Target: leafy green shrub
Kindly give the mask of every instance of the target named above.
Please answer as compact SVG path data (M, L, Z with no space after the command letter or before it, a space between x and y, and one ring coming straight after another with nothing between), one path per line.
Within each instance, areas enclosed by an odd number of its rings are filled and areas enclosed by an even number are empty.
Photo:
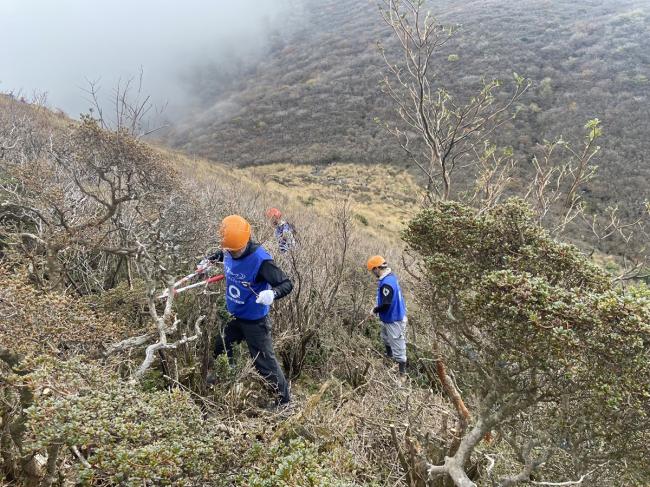
M224 439L215 432L214 425L203 419L201 410L191 399L189 394L180 390L145 392L138 387L101 374L101 369L78 363L58 364L45 362L28 378L37 392L35 402L26 412L29 438L24 447L36 451L41 451L54 444L78 448L88 464L75 463L75 476L82 484L165 485L194 485L200 481L207 481L228 463L230 455ZM43 380L52 383L53 377L58 377L59 387L67 387L66 393L58 392L58 387L43 389L38 386Z
M321 452L317 447L303 439L292 439L287 443L279 443L267 450L261 445L251 450L251 459L250 463L255 465L254 469L244 477L239 477L241 481L252 487L325 487L336 486L341 487L354 485L353 481L339 478L333 469L345 461L345 458L336 458L341 454L334 452Z
M368 226L369 224L368 220L367 219L364 215L359 214L355 214L355 218L362 224L365 226Z
M650 478L647 462L642 458L650 437L650 395L646 387L650 380L650 293L646 287L614 289L606 272L596 266L574 246L555 241L535 222L528 207L519 200L510 200L482 213L457 203L439 203L419 214L409 225L404 238L422 257L422 281L418 296L445 348L445 352L457 373L463 389L479 400L475 408L480 418L474 427L475 438L496 430L526 466L534 464L545 478L580 477L609 459L615 472L625 462L626 470L638 476L639 485ZM630 485L620 479L606 485ZM604 468L594 475L608 475Z

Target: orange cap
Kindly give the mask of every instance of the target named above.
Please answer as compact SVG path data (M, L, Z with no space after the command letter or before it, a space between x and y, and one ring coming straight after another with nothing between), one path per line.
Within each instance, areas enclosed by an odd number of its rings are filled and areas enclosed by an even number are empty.
M370 257L367 262L367 269L370 271L385 264L387 264L386 263L385 259L381 256L377 255Z
M235 251L243 249L249 242L251 234L251 227L248 221L238 215L229 215L223 219L219 230L219 234L221 239L221 245L224 250Z

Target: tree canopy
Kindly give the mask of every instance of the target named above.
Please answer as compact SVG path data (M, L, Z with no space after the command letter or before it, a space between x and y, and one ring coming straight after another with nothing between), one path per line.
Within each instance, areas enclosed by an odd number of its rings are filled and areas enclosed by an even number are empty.
M650 291L646 287L614 288L607 275L574 246L556 241L534 220L532 211L520 200L512 199L484 212L452 202L434 204L411 221L405 233L406 243L421 256L418 301L428 313L440 347L447 354L461 389L477 400L478 419L460 444L471 443L487 457L504 449L514 451L521 462L522 480L530 479L529 475L549 481L567 480L566 475L602 477L620 486L633 479L638 482L648 481L647 446L650 437ZM495 431L494 442L480 446L476 440ZM497 459L491 475L507 472Z

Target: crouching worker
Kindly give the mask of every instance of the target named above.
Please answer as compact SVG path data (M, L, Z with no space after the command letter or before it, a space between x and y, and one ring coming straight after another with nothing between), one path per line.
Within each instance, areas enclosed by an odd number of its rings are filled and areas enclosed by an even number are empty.
M233 345L242 341L246 342L256 370L270 385L276 395L276 405L287 405L290 400L289 386L274 353L271 332L271 324L268 314L274 301L288 295L292 290L293 284L283 271L277 267L269 253L261 246L251 240L251 227L248 221L237 215L230 215L223 219L220 229L221 246L222 250L209 257L210 261L223 262L224 267L227 311L234 317L225 325L222 336L217 338L214 354L216 358L225 351L231 364L233 360Z
M400 376L404 376L406 369L406 327L407 321L405 304L397 278L388 266L384 258L380 256L373 256L368 259L367 266L368 270L372 272L378 280L377 303L372 312L377 314L382 322L381 337L386 348L386 355L398 363Z

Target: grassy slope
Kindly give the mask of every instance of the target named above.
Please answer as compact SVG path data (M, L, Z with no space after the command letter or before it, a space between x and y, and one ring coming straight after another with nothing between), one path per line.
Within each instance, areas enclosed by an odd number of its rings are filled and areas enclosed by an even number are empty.
M412 404L424 404L422 430L441 431L447 405L441 396L426 388L417 387L401 389L394 387L392 376L374 351L369 348L352 358L352 364L362 366L370 360L373 365L368 386L350 393L341 386L339 397L335 380L320 383L309 375L299 380L294 390L298 404L297 412L289 420L257 413L251 415L248 394L258 387L232 388L227 399L228 408L218 417L228 435L218 430L218 438L225 438L223 448L241 455L229 467L229 474L274 473L286 458L271 451L267 459L250 454L249 440L255 437L255 446L266 450L289 438L303 436L324 442L324 451L342 452L341 456L317 460L334 473L348 475L353 466L356 478L365 483L379 474L379 465L394 454L386 426L409 412ZM355 212L368 220L367 227L359 220L360 236L367 240L375 239L390 247L382 238L397 238L394 232L387 233L383 229L396 230L417 206L418 199L415 182L407 172L390 166L335 164L324 166L277 164L247 168L234 168L158 147L165 159L175 166L184 178L218 180L250 193L263 193L268 201L276 201L292 215L307 207L310 217L313 211L325 213L331 211L333 199L352 198ZM9 318L13 327L22 326L20 338L28 345L33 345L35 329L42 332L44 324L49 326L64 339L78 339L67 335L80 331L69 326L70 314L83 321L88 336L79 338L78 349L93 346L99 334L107 334L107 323L112 317L99 314L87 302L50 293L39 293L28 283L24 272L13 275L0 269L0 295L5 294L13 315L0 313L2 319ZM44 127L63 131L73 122L44 110L38 110ZM110 329L112 341L132 334L125 323L116 318ZM0 342L18 339L9 326L0 326ZM37 321L32 304L38 300L42 314L48 309L49 322ZM360 458L360 463L349 466L343 453ZM398 474L383 471L387 482L396 483ZM33 107L21 106L26 116L34 116ZM8 106L9 100L0 96L0 109ZM386 175L391 177L391 184L386 184ZM40 339L38 345L43 347L46 340Z
M158 145L158 149L186 178L216 178L242 187L251 192L262 192L270 203L283 209L289 219L308 208L323 216L330 215L345 201L349 201L359 230L367 237L397 245L400 240L399 232L403 229L406 222L415 214L421 200L419 187L413 176L406 170L388 165L346 164L341 163L324 166L312 165L297 165L282 163L239 168L187 155ZM386 184L386 176L391 178L390 184Z
M328 471L349 475L349 457L362 450L382 456L385 449L391 449L390 440L384 424L392 421L396 409L405 409L406 403L416 396L433 409L427 416L427 425L433 429L440 429L439 411L445 407L442 398L423 388L416 388L410 393L393 387L393 374L376 351L360 346L359 355L350 356L351 363L364 365L369 360L373 365L370 374L372 381L360 398L345 396L339 400L338 393L344 391L337 379L321 382L319 378L306 374L292 386L298 409L291 420L257 411L251 405L258 395L266 397L248 370L241 372L240 384L230 390L228 384L214 393L218 400L227 391L226 405L221 409L207 398L207 404L219 411L216 420L230 428L228 436L217 430L228 451L235 451L252 438L256 446L264 445L265 451L285 438L294 438L297 434L312 435L316 443L322 434L328 443L327 451L342 451L342 456L322 465ZM95 353L102 343L112 343L140 332L125 316L129 309L121 293L132 296L122 288L93 296L81 297L37 289L29 279L25 263L15 261L8 267L0 266L0 338L0 344L22 344L15 350L28 354L43 354L58 353L54 344L67 343L67 357L74 357L84 352L91 355L76 357L92 366L95 374ZM307 209L300 198L312 194L304 190L299 194L287 188L309 176L307 169L294 172L280 184L270 179L270 174L249 168L232 168L200 158L195 158L156 145L165 162L171 163L187 181L207 181L206 187L237 189L245 198L261 194L260 201L278 202L291 215L303 212L302 219L314 217L314 212L325 214L330 211L333 199L345 196L334 188L328 194L314 190L318 197ZM38 133L43 137L69 130L76 122L42 108L16 102L0 95L0 109L14 109L21 117L38 118ZM229 475L242 474L246 479L252 470L260 475L275 472L277 468L272 461L283 462L285 457L274 458L271 450L268 458L243 449L239 458L227 467ZM365 182L376 190L380 176L368 181L375 169L367 167L366 174L359 174L354 166L330 167L316 178L315 187L332 177L347 178L349 191L358 189ZM378 445L361 445L355 437L355 415L362 406L380 425L361 426L366 429L379 430ZM382 215L368 215L373 223L368 228L360 222L358 236L364 245L369 242L393 252L396 248L384 239L386 233L370 234L371 227L377 228ZM378 474L378 465L369 462L354 469L357 478L369 480ZM369 212L370 203L359 200L355 207L358 213ZM330 437L342 438L343 447L331 444ZM349 265L363 268L364 262L352 259ZM0 136L8 127L0 116ZM373 337L378 338L378 330L372 329ZM327 387L335 390L322 396ZM135 297L136 309L140 308L140 301ZM135 353L134 360L139 361L141 353ZM341 364L338 376L345 374ZM371 202L380 200L373 194ZM279 166L276 173L283 174ZM322 191L328 188L322 183Z
M568 0L474 1L460 3L443 0L433 6L443 22L462 22L463 28L456 40L435 60L441 82L463 97L475 89L482 75L511 79L512 70L534 78L536 85L523 102L517 122L500 132L500 143L515 146L525 171L528 157L538 142L562 134L577 142L582 136L582 126L587 119L598 117L604 121L603 153L599 158L601 178L586 188L592 206L620 203L627 208L635 208L650 195L646 184L650 171L645 155L650 148L646 127L650 61L648 53L650 15L646 1L636 0L572 2ZM378 90L380 64L375 41L388 39L387 29L380 19L372 2L349 0L329 0L307 3L309 12L298 32L286 35L282 42L275 42L265 59L233 75L235 80L208 93L200 88L215 83L218 69L212 66L196 72L196 90L200 105L186 126L180 124L169 138L172 144L186 151L229 163L319 163L332 161L405 164L405 158L393 141L374 124L373 117L392 118L391 106ZM451 53L461 56L456 63L446 59Z
M397 239L399 232L418 207L420 190L413 176L403 169L386 165L377 165L334 163L325 166L301 164L277 163L250 168L252 173L266 183L268 187L290 194L304 205L313 207L320 211L331 212L336 204L343 200L350 200L358 223L366 227L372 235L388 235L391 240Z

